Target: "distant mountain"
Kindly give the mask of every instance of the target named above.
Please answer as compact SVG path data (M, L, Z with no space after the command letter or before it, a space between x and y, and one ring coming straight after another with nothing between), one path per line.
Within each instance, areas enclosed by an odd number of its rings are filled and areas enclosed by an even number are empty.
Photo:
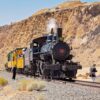
M18 47L23 47L28 46L32 39L44 35L42 34L46 34L46 30L47 22L50 18L55 18L60 25L63 29L63 36L65 39L65 41L69 43L72 47L73 48L72 53L74 56L73 60L79 62L84 66L82 67L87 67L96 62L97 66L100 66L100 2L92 3L71 2L64 2L64 3L59 5L54 8L50 9L44 9L34 14L30 17L26 19L19 22L14 23L10 25L7 25L0 27L0 67L3 67L5 62L6 62L6 56L8 52Z

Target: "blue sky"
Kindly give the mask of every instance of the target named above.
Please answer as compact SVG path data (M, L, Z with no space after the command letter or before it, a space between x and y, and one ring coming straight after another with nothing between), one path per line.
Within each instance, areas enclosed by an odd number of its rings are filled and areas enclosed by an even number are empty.
M30 16L35 12L41 9L46 8L50 8L56 6L56 5L61 3L68 0L0 0L0 26L7 24L11 24L9 23L19 21L26 18ZM100 3L100 0L80 0L84 2L88 2L99 1Z

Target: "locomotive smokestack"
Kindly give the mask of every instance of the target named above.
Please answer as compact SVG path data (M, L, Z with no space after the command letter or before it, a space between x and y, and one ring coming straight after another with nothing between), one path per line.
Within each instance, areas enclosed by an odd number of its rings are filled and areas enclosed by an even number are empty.
M57 28L57 30L58 38L62 38L62 28Z

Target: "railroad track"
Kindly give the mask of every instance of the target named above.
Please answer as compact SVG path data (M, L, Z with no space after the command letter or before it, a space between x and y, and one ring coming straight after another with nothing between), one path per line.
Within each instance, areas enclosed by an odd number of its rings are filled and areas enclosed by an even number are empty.
M53 82L58 83L64 84L68 83L78 85L91 87L98 88L100 88L100 83L96 82L85 81L79 80L74 80L70 81L66 79L62 79L64 80L52 80Z
M100 88L100 83L96 82L83 81L79 80L75 80L74 84L82 85L83 86L87 86L91 87Z

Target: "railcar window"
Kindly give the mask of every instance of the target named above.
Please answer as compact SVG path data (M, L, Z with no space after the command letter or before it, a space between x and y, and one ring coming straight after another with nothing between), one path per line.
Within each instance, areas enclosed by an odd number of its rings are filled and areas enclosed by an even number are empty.
M39 51L38 48L39 50L38 44L39 43L34 43L33 46L33 52L38 52Z
M8 61L11 61L12 59L12 54L10 52L8 55Z
M8 54L8 61L10 61L10 54Z
M36 47L39 45L36 43L34 43L33 46Z

